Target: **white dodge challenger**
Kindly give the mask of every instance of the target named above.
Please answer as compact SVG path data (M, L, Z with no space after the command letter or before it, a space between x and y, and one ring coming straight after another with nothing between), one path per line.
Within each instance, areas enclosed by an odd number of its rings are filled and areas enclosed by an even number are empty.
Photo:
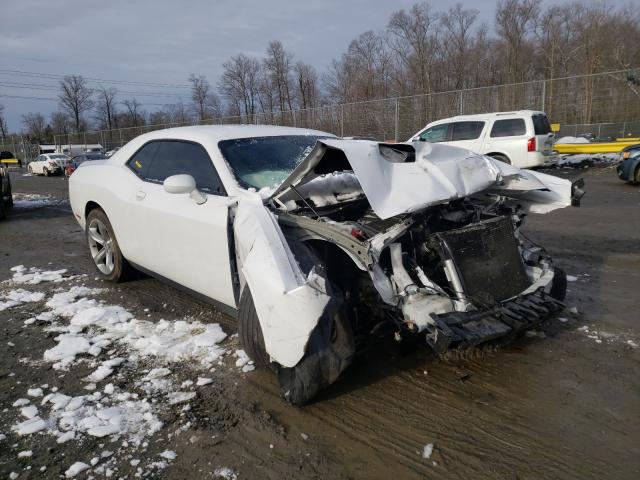
M369 335L391 335L398 341L419 336L436 352L512 337L561 309L567 280L542 247L530 243L519 230L527 213L544 213L579 202L581 185L533 171L523 170L459 148L427 143L395 144L340 138L318 131L274 126L194 126L150 132L135 138L107 160L83 163L70 178L69 189L72 211L85 232L89 251L100 275L108 281L122 281L132 267L149 273L214 304L237 319L240 342L257 365L271 366L276 372L285 399L300 405L340 377Z

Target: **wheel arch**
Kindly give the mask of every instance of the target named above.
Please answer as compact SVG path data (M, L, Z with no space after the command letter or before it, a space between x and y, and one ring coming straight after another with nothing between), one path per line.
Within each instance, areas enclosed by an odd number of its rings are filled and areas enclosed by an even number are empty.
M506 152L496 151L492 151L490 152L485 154L485 155L490 157L495 158L495 156L501 156L506 158L509 162L509 164L512 164L512 161L508 154L504 153Z
M84 211L84 218L86 222L86 220L89 214L92 210L99 209L106 211L96 202L91 200L86 203Z

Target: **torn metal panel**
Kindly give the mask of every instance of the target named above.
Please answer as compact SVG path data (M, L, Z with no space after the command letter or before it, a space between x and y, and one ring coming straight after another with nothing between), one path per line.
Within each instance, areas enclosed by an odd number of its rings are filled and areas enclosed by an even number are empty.
M251 292L263 334L266 350L273 360L285 367L293 367L303 358L309 337L322 315L330 299L324 284L324 279L312 273L307 277L301 271L274 217L262 204L258 196L254 198L246 198L239 201L235 217L234 228L237 249L242 273Z

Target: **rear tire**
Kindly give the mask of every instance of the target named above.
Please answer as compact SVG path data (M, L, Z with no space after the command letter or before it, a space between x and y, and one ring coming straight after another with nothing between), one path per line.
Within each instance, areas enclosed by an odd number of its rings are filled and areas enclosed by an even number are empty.
M27 166L29 167L27 169L29 174L33 175L33 170L31 166Z
M266 351L263 335L255 307L249 287L246 285L240 297L238 312L238 334L240 343L242 347L254 364L259 367L271 367L270 357Z
M640 184L640 165L638 165L635 170L634 178L634 182L632 183L639 184Z
M43 169L44 175L45 177L49 177L50 175L50 171L46 168Z
M100 277L105 280L112 282L119 282L125 280L129 275L131 268L120 250L113 228L110 223L107 216L103 210L96 208L88 214L86 222L86 237L89 248L89 252Z
M14 202L12 196L12 189L11 184L10 177L7 177L8 183L8 195L9 199L4 202L5 207L10 208L14 206Z
M507 156L500 154L492 154L494 155L489 155L496 160L500 161L507 164L511 165L511 161L510 160Z
M6 207L4 201L3 202L0 195L0 220L4 220L6 217Z

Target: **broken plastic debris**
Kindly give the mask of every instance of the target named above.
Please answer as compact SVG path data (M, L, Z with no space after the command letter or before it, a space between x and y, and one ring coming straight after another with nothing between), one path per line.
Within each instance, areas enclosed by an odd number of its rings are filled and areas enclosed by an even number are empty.
M422 457L425 459L429 459L431 456L432 455L434 446L433 443L432 443L425 445L422 452Z

